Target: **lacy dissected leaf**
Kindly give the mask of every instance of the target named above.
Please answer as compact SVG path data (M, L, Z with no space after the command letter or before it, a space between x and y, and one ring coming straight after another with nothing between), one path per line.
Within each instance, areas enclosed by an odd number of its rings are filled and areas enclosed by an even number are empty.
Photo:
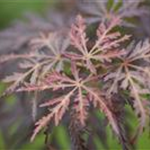
M54 91L60 90L67 91L65 95L55 99L56 100L51 100L47 103L42 105L43 106L50 106L54 104L56 104L55 106L50 109L50 113L36 124L37 126L34 132L32 139L34 139L35 136L41 129L42 128L49 123L54 116L54 118L56 126L61 119L63 115L68 108L69 103L73 98L73 104L71 105L75 111L81 124L84 125L86 119L88 115L87 109L90 105L92 103L94 107L98 108L101 111L106 115L112 128L116 134L117 135L119 135L119 130L113 115L110 109L109 109L105 103L105 101L102 97L101 98L99 93L100 93L99 89L96 93L95 88L93 88L86 85L91 81L95 81L97 77L90 75L86 77L83 78L80 74L79 70L77 69L75 64L73 62L72 67L72 73L73 77L71 79L70 77L65 75L66 74L61 74L57 72L50 73L41 84L41 85L37 86L35 85L31 87L27 85L26 87L22 88L21 92L22 91L29 91L31 92L37 90L42 91L46 89L51 89Z
M144 6L140 6L140 3L144 0L131 1L133 0L105 0L107 1L101 0L95 0L91 2L91 0L86 0L88 1L82 0L82 3L80 0L79 5L80 11L86 14L87 17L88 15L87 21L90 23L101 22L105 21L110 20L114 17L118 17L118 16L123 20L122 25L125 26L133 26L133 24L129 23L130 22L125 19L127 18L136 17L134 16L138 17L142 14L148 13L148 9L146 10Z
M96 73L96 68L93 62L94 61L102 62L106 61L109 62L114 58L115 58L119 57L125 53L123 50L118 50L119 45L120 47L121 42L123 42L129 39L130 35L126 35L122 37L120 33L118 32L111 32L113 28L120 24L120 21L122 21L118 18L113 18L111 22L107 25L108 24L102 23L100 24L98 29L97 30L97 39L92 47L89 48L88 43L89 39L87 38L86 31L86 25L84 19L79 15L77 18L76 24L72 25L72 27L70 32L70 36L71 44L77 49L73 52L71 52L67 54L68 57L77 61L77 60L82 62L84 61L86 66L92 73Z
M117 67L110 72L105 78L105 81L111 81L111 85L108 89L109 94L118 92L119 89L129 90L131 98L132 96L133 98L133 106L135 110L135 113L139 116L140 120L140 125L138 131L140 133L142 132L147 123L147 117L146 109L144 104L142 95L144 94L148 94L150 93L149 86L145 84L150 77L149 67L150 65L150 45L149 40L147 40L143 42L139 42L135 47L133 43L127 48L128 52L125 56L121 57L120 63L116 64Z
M136 84L142 84L144 87L145 85L146 76L148 79L150 76L149 70L150 58L150 45L149 40L145 40L144 42L139 42L135 47L135 43L134 42L130 44L127 48L126 52L128 53L121 57L120 58L120 62L114 65L116 65L117 66L113 67L112 72L108 73L109 74L105 77L105 81L113 79L113 83L109 90L109 93L113 92L117 92L118 86L119 86L124 89L127 89L129 85L129 79L132 78L136 80L138 82L133 82ZM120 80L122 82L119 84ZM147 87L144 88L147 89ZM141 92L142 94L142 91Z
M40 106L42 107L54 105L56 105L55 107L51 109L49 114L46 116L42 117L42 120L41 118L38 122L37 121L35 125L37 126L35 130L34 129L34 133L31 138L31 140L32 142L38 132L49 123L52 118L54 118L55 124L55 125L59 125L58 124L65 112L68 108L70 100L70 98L72 95L73 91L70 92L70 93L65 96L61 96L63 97L56 99L52 100L51 99L52 103L46 103Z
M1 56L1 62L2 62L19 59L19 60L18 64L20 68L20 72L14 74L10 76L6 77L5 82L12 82L12 83L8 89L6 90L5 94L11 93L20 87L22 83L28 82L29 83L34 84L38 84L39 80L45 76L50 70L55 68L57 71L61 71L63 68L63 63L65 59L63 58L62 57L63 53L65 52L69 45L69 40L64 36L57 33L53 33L43 34L43 33L37 38L35 38L31 40L30 44L32 48L30 53L18 55L12 54L5 56Z

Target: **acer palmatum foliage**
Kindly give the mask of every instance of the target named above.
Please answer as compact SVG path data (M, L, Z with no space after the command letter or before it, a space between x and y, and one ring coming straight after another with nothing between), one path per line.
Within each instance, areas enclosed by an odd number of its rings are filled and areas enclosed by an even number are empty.
M119 50L118 47L121 45L119 44L129 39L130 36L129 35L121 36L122 35L118 32L111 32L113 28L121 24L121 20L118 16L118 18L113 18L111 22L110 20L110 23L102 22L99 26L96 33L97 34L97 38L95 42L92 46L93 47L88 47L88 44L89 40L87 36L85 31L86 29L86 25L82 17L78 15L76 24L72 26L70 33L71 46L72 45L77 49L73 51L75 52L70 53L69 56L71 58L74 60L79 61L84 65L85 63L85 67L89 69L92 73L96 74L96 65L93 64L93 60L94 61L101 63L104 63L102 62L106 61L110 62L113 58L115 58L119 57L125 53L123 50Z
M63 115L74 112L74 114L71 119L76 118L76 122L71 122L71 127L80 125L81 129L86 128L88 119L90 114L90 109L97 110L104 114L113 131L122 145L122 149L126 150L130 149L130 142L128 139L124 125L124 121L121 116L124 111L125 105L131 105L139 119L138 133L137 131L134 137L135 138L142 133L143 129L147 124L149 113L149 102L142 96L145 94L150 94L149 77L150 79L150 43L147 39L145 42L141 42L136 46L132 42L130 46L126 47L124 42L128 41L131 35L122 35L117 28L123 25L123 15L113 15L110 20L105 19L101 21L95 33L96 37L95 41L89 37L88 38L86 20L80 15L78 15L75 22L71 27L70 32L66 34L63 32L51 32L45 33L43 32L37 37L30 39L29 46L29 51L22 54L13 54L5 55L0 57L0 63L4 63L8 61L17 61L17 65L19 66L19 72L15 72L11 75L6 77L3 81L11 84L2 96L17 92L29 92L34 94L34 105L36 105L37 97L37 93L41 94L46 91L50 91L50 93L48 92L50 98L39 106L48 108L48 114L45 115L35 123L35 129L31 138L31 142L41 130L46 127L52 122L54 122L56 126L63 120ZM81 143L81 139L79 133L75 133L78 138L74 137L75 142ZM131 99L125 102L122 94L123 92L127 92L127 99ZM116 96L119 100L115 100ZM83 147L80 145L76 147ZM74 132L78 132L76 129Z
M63 67L64 58L62 58L63 53L65 52L69 45L69 39L63 35L58 33L41 33L38 37L30 41L30 52L29 52L22 54L13 54L5 55L0 57L0 62L3 63L7 61L20 60L18 64L19 68L20 68L20 72L15 72L11 75L7 76L4 80L4 82L8 83L12 83L10 87L5 91L3 95L11 93L13 93L20 85L28 83L29 84L39 84L41 79L45 77L45 76L49 71L50 70L55 68L57 71L61 71ZM33 101L32 99L33 105L32 115L35 119L36 118L37 102L36 101L37 95L37 91L36 93L35 91Z
M2 54L8 53L13 51L19 53L20 51L20 49L24 49L27 51L29 47L28 46L30 40L39 35L40 32L44 32L46 33L56 31L63 31L65 32L71 24L74 17L71 15L65 12L60 12L49 10L42 16L38 15L34 13L26 13L24 16L25 20L16 20L13 24L13 25L8 28L7 28L4 30L0 31L0 46L1 44L0 50Z
M120 62L114 65L112 72L108 73L107 77L106 75L105 77L105 81L110 81L111 85L109 89L108 90L108 94L115 93L117 93L119 89L128 90L131 97L133 97L133 106L135 110L135 112L139 118L140 124L138 128L138 132L141 133L146 124L148 115L147 115L150 109L145 104L145 98L142 97L142 95L150 93L149 83L147 80L150 76L149 67L150 69L150 45L149 40L145 40L144 42L139 42L135 47L133 42L126 49L127 54L122 57L120 57Z
M94 1L88 0L78 0L79 9L87 16L87 22L90 23L101 22L110 20L114 17L118 17L118 16L123 20L121 24L123 26L132 27L135 25L126 19L128 18L139 17L143 14L147 14L147 8L140 4L144 1L142 0L121 0L123 1L117 0L92 0Z
M65 58L61 57L69 45L69 39L58 33L51 33L45 34L47 33L41 33L40 36L30 41L31 48L29 53L19 54L13 54L1 56L0 62L11 61L18 59L21 61L18 63L19 67L22 71L13 73L13 75L8 76L3 80L6 82L13 82L13 84L6 90L6 94L14 92L18 86L22 83L26 83L27 82L33 84L39 83L40 81L49 71L50 70L55 68L58 72L59 71L63 68L63 62Z
M36 123L37 127L35 130L31 140L34 139L35 135L39 132L42 127L47 125L52 118L54 118L54 121L57 126L59 122L62 118L65 112L65 111L69 109L69 104L70 104L72 99L73 99L73 103L72 104L71 109L74 109L76 114L78 114L78 118L83 126L85 125L85 121L87 117L88 114L87 109L92 103L94 107L99 109L106 114L106 116L111 124L114 131L119 136L119 132L118 127L116 121L113 117L113 115L109 108L105 103L105 99L100 95L100 91L91 86L87 86L88 82L90 85L90 81L96 80L96 77L91 75L91 74L86 77L83 78L79 76L79 71L76 67L74 63L73 63L71 69L72 67L72 71L73 79L66 76L67 75L62 75L56 72L50 73L41 84L42 85L35 85L31 87L29 86L23 88L18 91L32 91L37 90L39 91L47 89L51 89L54 91L59 90L63 90L68 92L66 93L60 97L53 99L46 103L41 105L41 107L46 106L54 106L50 109L50 113L46 116L45 116L40 120Z

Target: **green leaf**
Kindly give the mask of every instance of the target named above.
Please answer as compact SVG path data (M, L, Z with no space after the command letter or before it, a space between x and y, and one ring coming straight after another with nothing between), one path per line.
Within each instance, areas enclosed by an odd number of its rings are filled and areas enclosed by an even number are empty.
M66 128L62 125L58 127L55 134L55 137L60 148L60 149L69 150L70 150L70 148L69 137L68 137Z

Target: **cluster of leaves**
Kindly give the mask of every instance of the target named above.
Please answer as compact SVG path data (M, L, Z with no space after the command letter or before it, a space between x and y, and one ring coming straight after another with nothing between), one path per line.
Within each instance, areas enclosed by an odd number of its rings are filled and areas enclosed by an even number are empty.
M31 142L43 127L47 127L53 120L56 126L59 124L65 114L71 113L70 123L71 133L73 139L73 143L78 145L76 149L85 149L85 145L80 145L81 141L79 133L87 126L86 123L88 121L91 109L98 110L104 114L113 131L118 138L124 150L130 149L130 142L125 131L123 120L121 114L123 114L125 106L128 105L132 107L139 120L139 125L136 133L133 138L136 139L138 135L142 133L148 122L148 118L150 114L150 102L143 96L150 93L150 44L149 39L138 43L132 42L128 45L124 45L131 39L131 35L122 35L117 28L123 25L129 25L124 19L127 17L138 16L146 11L142 8L138 12L140 0L136 3L132 3L134 6L130 3L123 0L121 3L118 1L114 1L113 7L109 8L107 3L100 1L96 1L100 7L100 12L96 9L86 9L90 15L94 14L88 10L96 11L96 18L92 17L92 23L96 21L100 21L95 33L95 41L88 36L86 32L88 28L87 24L88 20L84 19L81 15L77 15L76 19L69 29L55 32L41 32L38 36L31 38L30 36L24 41L28 42L28 50L20 54L12 54L0 56L0 63L17 60L17 64L19 68L19 72L15 72L11 75L6 77L3 81L7 83L11 83L2 96L5 96L12 93L25 92L29 92L33 93L33 117L36 118L37 93L41 94L46 91L50 98L40 105L40 107L48 107L48 113L35 123L35 129L31 138ZM73 131L76 131L79 138L73 138ZM82 129L76 130L79 126ZM126 96L123 95L127 92Z
M88 1L83 0L78 3L80 4L78 4L81 11L82 12L88 16L87 21L87 22L92 23L108 20L110 20L112 17L117 16L121 17L123 20L121 24L122 26L126 26L130 27L134 25L133 24L127 20L132 17L135 16L137 17L147 13L147 8L143 6L140 7L140 10L138 5L145 1L141 0L134 1L128 0L117 0L99 1L95 0L94 2L91 2L91 0L86 0Z

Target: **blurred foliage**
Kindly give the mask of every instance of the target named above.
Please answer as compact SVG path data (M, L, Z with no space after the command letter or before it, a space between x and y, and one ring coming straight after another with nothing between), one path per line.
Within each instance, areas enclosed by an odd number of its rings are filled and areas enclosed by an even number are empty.
M17 18L21 18L23 15L24 14L30 12L30 11L39 13L43 13L45 10L46 9L50 7L51 6L55 5L57 1L51 0L0 0L0 28L3 28L9 25L13 20Z
M32 11L39 13L42 13L51 6L55 5L58 2L54 0L0 0L0 27L1 29L6 27L10 25L15 19L20 19L23 15L25 13ZM54 129L51 135L50 139L53 140L55 139L59 147L63 150L69 150L71 146L69 138L66 127L62 125L59 126L54 128ZM22 145L21 150L39 150L43 149L44 145L43 146L44 140L44 135L45 134L41 133L35 139L33 143L30 143L28 138L27 142ZM149 140L150 142L149 136L150 132L146 130L140 138L137 144L138 150L148 150L150 149L150 145ZM108 138L107 141L111 150L120 150L121 146L117 143L117 141L114 137L109 127L107 129L107 134ZM137 121L132 113L129 108L127 108L130 115L128 116L128 120L127 120L131 126L131 128L134 128L137 123ZM4 142L4 140L2 132L0 130L0 150L6 150L7 148L7 143ZM6 102L11 108L15 103L16 99L14 96L10 96L6 98ZM94 139L95 144L97 148L97 150L102 150L103 148L102 144L98 136L95 136ZM19 119L17 123L12 125L10 129L10 135L14 133L17 129L17 124L19 121ZM6 87L6 85L2 83L0 83L0 94L3 92ZM101 113L97 113L98 117L102 117ZM29 128L27 127L26 127L25 131ZM12 147L15 147L15 143L14 146ZM70 71L69 69L68 72Z

